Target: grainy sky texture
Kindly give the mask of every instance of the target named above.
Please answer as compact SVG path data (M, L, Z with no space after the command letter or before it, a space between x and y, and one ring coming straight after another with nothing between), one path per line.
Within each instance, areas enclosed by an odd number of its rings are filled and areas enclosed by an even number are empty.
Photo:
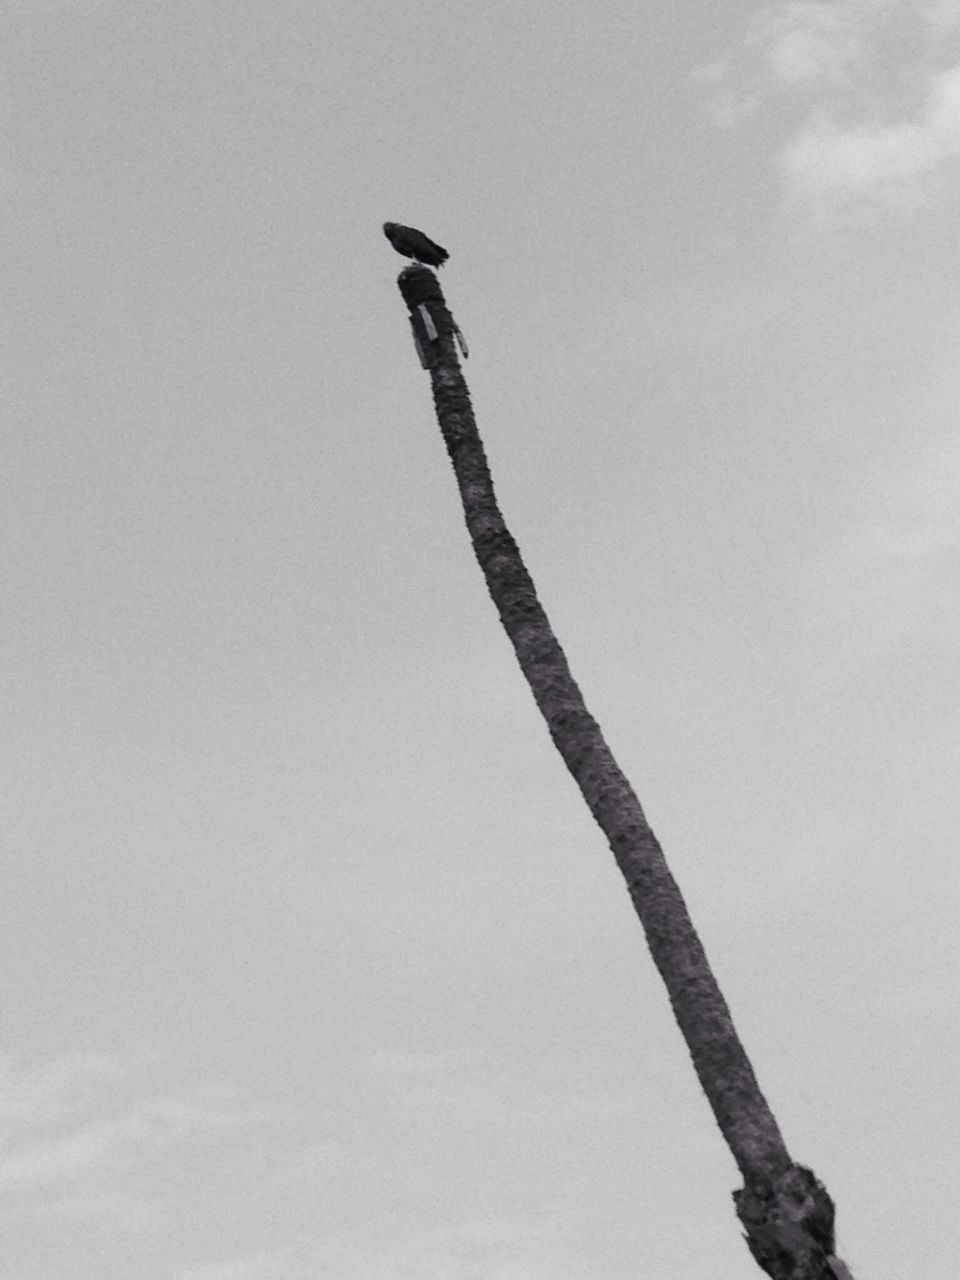
M273 0L12 0L2 15L3 791L0 1271L17 1280L739 1280L758 1274L740 1239L729 1196L739 1179L700 1091L611 857L550 744L484 591L394 278L401 264L379 231L385 218L420 226L452 251L441 280L473 350L467 371L502 502L578 680L661 838L793 1155L817 1169L837 1201L841 1249L859 1280L952 1279L960 1246L955 1191L960 1128L957 909L960 470L960 4L872 2L538 4Z

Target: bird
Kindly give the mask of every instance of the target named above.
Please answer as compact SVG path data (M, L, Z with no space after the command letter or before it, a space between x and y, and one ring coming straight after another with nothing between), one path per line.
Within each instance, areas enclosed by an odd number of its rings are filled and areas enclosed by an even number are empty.
M437 267L442 266L449 256L449 252L417 229L392 222L384 222L383 227L384 233L397 252L421 264Z

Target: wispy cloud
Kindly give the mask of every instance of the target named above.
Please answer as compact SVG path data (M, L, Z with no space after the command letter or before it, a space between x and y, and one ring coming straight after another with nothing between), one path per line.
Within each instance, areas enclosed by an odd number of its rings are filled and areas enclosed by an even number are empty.
M140 1170L170 1144L206 1139L215 1131L261 1119L263 1115L232 1104L221 1090L198 1087L180 1096L151 1092L134 1068L143 1065L117 1054L71 1054L46 1062L29 1065L6 1055L0 1066L0 1194L32 1198L38 1212L106 1218L126 1227L154 1225L158 1211L121 1184L120 1177Z
M225 1261L191 1268L177 1272L173 1280L296 1280L305 1273L292 1260L288 1250L275 1251L260 1251L254 1254L244 1255Z
M95 1167L102 1167L116 1156L123 1134L123 1126L114 1122L85 1126L66 1136L47 1142L27 1141L0 1157L0 1188L27 1189L76 1180L78 1176Z
M61 1194L46 1204L35 1207L35 1211L48 1218L63 1220L73 1219L87 1224L102 1222L111 1229L136 1234L159 1230L165 1224L165 1216L160 1207L149 1199L113 1185L109 1188L89 1188Z
M0 1055L0 1125L19 1124L43 1125L56 1122L82 1111L103 1082L122 1074L125 1068L116 1055L77 1052L31 1068L19 1068L13 1055Z
M417 1050L384 1049L368 1056L362 1065L364 1074L406 1077L424 1077L461 1069L467 1061L466 1055L447 1052L439 1053Z
M631 1096L620 1097L605 1093L554 1093L509 1097L493 1085L467 1080L443 1080L406 1090L396 1101L397 1111L405 1118L447 1133L458 1130L499 1129L516 1133L541 1127L556 1128L585 1123L592 1126L621 1120L636 1108L636 1099Z
M926 636L941 642L960 635L960 611L954 585L957 558L960 553L960 437L951 433L916 446L910 455L874 467L870 475L862 478L849 529L837 545L812 554L798 577L802 615L827 643L831 666L843 680L849 667L884 660L909 639Z
M564 1224L557 1219L530 1221L492 1217L467 1221L451 1226L405 1233L360 1253L355 1262L357 1280L394 1280L399 1276L441 1276L450 1280L588 1280L587 1274L571 1249L564 1245Z
M937 1019L953 1028L960 1026L960 996L957 992L955 975L933 975L933 981L928 980L884 991L871 999L869 1003L877 1016L891 1021L912 1023L924 1019Z
M395 1280L399 1277L436 1277L445 1280L597 1280L594 1272L589 1274L565 1240L565 1223L557 1217L517 1219L490 1216L439 1226L405 1229L391 1223L369 1224L302 1248L259 1253L176 1272L172 1280L309 1280L322 1275L328 1280Z

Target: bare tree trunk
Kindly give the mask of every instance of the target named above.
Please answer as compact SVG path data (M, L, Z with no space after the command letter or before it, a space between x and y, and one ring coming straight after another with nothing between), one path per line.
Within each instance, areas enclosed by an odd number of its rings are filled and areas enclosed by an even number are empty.
M421 362L429 369L438 420L459 486L468 531L491 596L555 744L615 855L704 1092L745 1182L733 1198L753 1257L774 1280L849 1280L849 1273L834 1255L833 1202L811 1171L793 1163L774 1117L762 1093L682 897L639 802L587 708L496 501L491 476L454 344L455 327L433 273L418 265L403 270L398 283L410 311Z

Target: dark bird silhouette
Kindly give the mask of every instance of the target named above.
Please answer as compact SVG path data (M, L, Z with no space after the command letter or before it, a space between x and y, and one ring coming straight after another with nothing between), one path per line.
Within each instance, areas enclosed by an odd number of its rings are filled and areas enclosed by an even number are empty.
M392 222L383 223L384 233L397 252L419 263L439 268L449 257L448 251L434 242L423 233L416 229Z

